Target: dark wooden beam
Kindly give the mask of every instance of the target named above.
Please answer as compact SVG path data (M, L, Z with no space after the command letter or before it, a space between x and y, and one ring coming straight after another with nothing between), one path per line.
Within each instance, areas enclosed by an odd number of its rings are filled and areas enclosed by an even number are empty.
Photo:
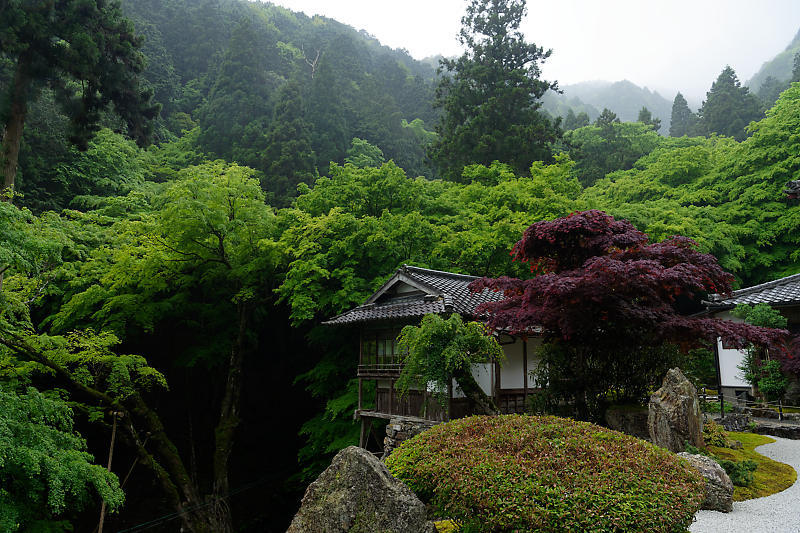
M522 343L523 353L523 380L524 400L524 404L523 409L527 410L528 400L528 363L527 340L523 339Z

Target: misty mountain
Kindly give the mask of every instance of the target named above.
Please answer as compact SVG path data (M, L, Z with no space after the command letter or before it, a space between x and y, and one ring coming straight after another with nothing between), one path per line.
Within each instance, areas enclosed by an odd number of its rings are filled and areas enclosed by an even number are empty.
M786 49L773 58L763 63L758 72L749 80L745 84L753 91L758 91L766 78L769 76L781 81L786 81L790 79L793 67L793 59L795 54L800 51L800 30L798 32L786 48Z
M627 80L617 82L599 81L590 81L561 86L562 94L548 92L544 99L544 109L555 116L565 116L570 107L577 114L583 111L587 113L592 121L596 119L604 108L611 109L622 121L636 121L640 110L645 106L649 109L654 117L660 118L662 122L660 133L665 136L669 130L672 105L672 101L665 98L656 91L652 91L645 87L641 87Z

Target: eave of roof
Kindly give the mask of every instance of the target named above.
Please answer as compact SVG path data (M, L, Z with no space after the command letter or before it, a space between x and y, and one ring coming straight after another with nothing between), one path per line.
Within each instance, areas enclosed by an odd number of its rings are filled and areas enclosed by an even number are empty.
M479 278L473 276L404 265L363 304L323 322L328 325L344 325L421 317L427 314L439 314L457 312L472 319L478 305L502 299L502 294L486 290L476 294L468 290L468 284ZM381 297L387 293L397 282L403 282L421 290L427 294L406 297L396 296L381 301Z
M728 298L721 295L711 295L710 300L702 302L709 310L720 311L733 308L740 304L751 304L766 303L774 307L800 306L800 273L779 279L735 291Z

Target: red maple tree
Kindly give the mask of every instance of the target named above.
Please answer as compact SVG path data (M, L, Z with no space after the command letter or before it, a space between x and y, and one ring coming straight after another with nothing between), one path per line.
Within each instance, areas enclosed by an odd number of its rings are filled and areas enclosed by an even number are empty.
M547 347L541 352L549 380L548 387L561 387L575 406L578 418L591 418L610 395L623 400L643 399L649 389L659 382L667 368L678 360L677 354L708 345L719 337L735 347L742 348L755 344L785 355L788 332L688 314L686 309L709 293L729 294L734 277L723 270L712 255L701 253L696 243L689 238L677 236L655 243L626 220L617 220L602 211L591 210L575 213L560 219L538 222L527 228L511 253L514 259L528 263L536 275L530 279L482 278L471 283L471 289L503 291L505 300L480 306L489 326L522 336L541 334Z

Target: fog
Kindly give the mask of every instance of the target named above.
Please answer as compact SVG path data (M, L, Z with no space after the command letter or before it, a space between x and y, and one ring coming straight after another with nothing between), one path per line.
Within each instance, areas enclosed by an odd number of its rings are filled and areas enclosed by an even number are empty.
M554 52L542 68L544 78L558 80L561 85L591 80L626 80L657 90L669 100L680 90L690 101L699 102L724 66L730 63L744 83L761 65L786 47L800 27L800 2L789 0L664 0L652 1L630 0L560 0L548 2L528 2L528 15L521 28L527 39ZM456 39L466 0L276 0L277 4L311 15L320 14L366 31L388 46L405 49L417 59L439 54L450 56L461 53Z

